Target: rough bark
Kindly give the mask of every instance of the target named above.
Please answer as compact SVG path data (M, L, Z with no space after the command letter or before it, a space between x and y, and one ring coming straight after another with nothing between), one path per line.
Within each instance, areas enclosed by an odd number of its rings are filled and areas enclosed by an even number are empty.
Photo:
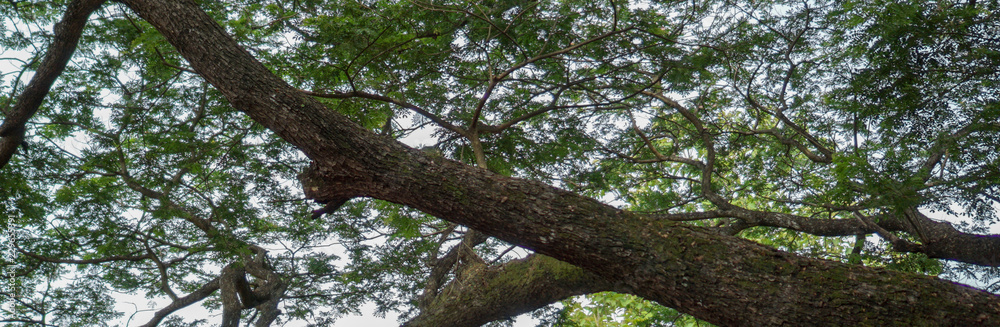
M363 195L404 204L567 262L604 277L622 281L638 295L714 323L729 325L769 325L792 324L856 325L916 324L983 325L1000 323L1000 301L991 294L931 277L801 257L737 238L710 233L701 228L644 218L542 183L499 176L477 168L438 158L429 158L392 140L377 136L288 86L242 49L192 1L126 0L127 5L157 28L200 73L242 111L300 149L315 162L303 181L307 195L321 201Z
M418 300L419 314L406 322L403 326L478 326L494 320L510 317L539 309L572 296L605 291L630 292L621 285L609 282L603 278L580 268L543 255L533 254L525 258L496 265L488 265L472 252L471 247L486 240L483 234L470 230L463 238L462 242L454 247L434 263L423 293ZM442 290L441 286L447 273L453 270L457 270L453 278ZM461 256L476 256L474 260L466 260L464 264L459 261Z

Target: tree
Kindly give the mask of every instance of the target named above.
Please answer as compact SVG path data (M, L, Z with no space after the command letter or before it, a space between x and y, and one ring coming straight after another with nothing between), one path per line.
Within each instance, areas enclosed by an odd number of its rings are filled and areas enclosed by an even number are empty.
M635 295L695 318L721 325L855 324L982 325L1000 320L1000 302L993 294L926 275L960 269L942 266L938 258L986 268L1000 266L1000 240L984 230L995 220L998 184L997 3L706 2L660 3L526 2L208 2L149 0L75 0L64 3L7 3L5 46L25 48L38 38L48 44L20 72L35 71L25 87L13 77L0 135L5 227L21 230L5 239L14 253L2 263L14 282L2 291L13 302L3 307L5 321L26 324L92 324L117 315L104 301L111 289L171 299L147 325L184 325L169 314L201 300L222 311L223 326L303 318L321 325L371 299L383 310L410 309L408 325L477 325L539 308L574 295L611 291ZM437 128L438 151L417 151L394 140L425 124ZM926 217L933 210L967 214L974 224L960 227ZM49 23L56 13L63 13L52 34L23 35L19 26ZM345 265L322 247L334 244L351 256ZM534 252L516 260L507 253L511 244ZM73 310L97 302L85 315ZM305 198L324 205L311 211ZM885 242L866 241L874 233Z

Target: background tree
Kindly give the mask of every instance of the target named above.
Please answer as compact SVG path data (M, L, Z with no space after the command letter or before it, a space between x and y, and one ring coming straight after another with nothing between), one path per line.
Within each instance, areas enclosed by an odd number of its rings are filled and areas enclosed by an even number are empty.
M611 291L640 295L672 309L607 292L589 296L592 309L569 301L548 322L585 324L617 315L634 323L687 322L677 311L716 323L779 324L783 319L839 322L908 319L954 323L996 320L997 299L930 278L861 266L958 278L969 272L994 291L1000 247L988 228L995 223L997 195L997 3L729 2L381 2L265 1L202 2L122 1L21 2L4 4L3 47L27 52L30 58L5 75L0 151L6 250L3 321L22 324L90 325L120 316L109 304L112 290L170 300L147 325L194 325L169 314L196 301L221 312L223 325L304 320L321 326L372 301L381 313L400 310L409 325L476 325L541 308L574 295ZM434 151L408 151L387 140L434 129ZM269 69L261 73L227 42L230 36ZM930 219L930 211L970 217L960 227ZM773 252L727 236L734 235L793 253ZM198 15L202 9L226 30L222 35ZM738 314L720 309L733 302L749 308ZM853 313L833 318L823 308ZM563 260L519 250L520 245ZM605 207L576 194L613 204Z

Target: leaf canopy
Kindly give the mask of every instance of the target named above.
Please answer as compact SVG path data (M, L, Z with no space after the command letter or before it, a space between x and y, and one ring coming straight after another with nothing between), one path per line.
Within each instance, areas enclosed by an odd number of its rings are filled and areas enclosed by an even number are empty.
M942 262L940 256L902 249L897 242L928 244L933 240L914 225L891 228L879 240L867 224L859 232L811 231L792 220L765 220L759 217L861 221L858 214L884 226L912 211L941 212L968 218L957 230L983 234L996 225L1000 188L999 22L997 1L694 1L630 2L556 1L274 1L200 1L200 5L254 56L286 82L380 135L438 148L442 156L508 176L538 180L636 212L710 227L801 255L960 279L971 275L995 292L998 273L990 267ZM278 321L302 321L322 327L372 301L379 315L398 311L403 319L417 316L437 262L475 232L404 206L372 199L354 199L318 220L298 181L310 162L295 148L231 107L226 97L199 76L157 30L120 3L107 3L91 16L73 59L27 126L26 144L0 173L0 207L5 255L0 264L11 277L1 292L15 303L0 307L0 321L21 319L59 325L111 325L124 314L110 299L118 292L174 301L213 280L225 266L250 254L249 246L266 247L270 264L288 284ZM52 30L68 1L20 1L1 4L0 47L4 48L0 108L7 115L53 39ZM693 318L626 294L599 293L565 301L553 321L580 326L698 324ZM456 283L476 264L501 265L528 254L500 240L486 239L474 243L442 281ZM198 325L197 321L172 318L162 325ZM202 305L220 311L221 300L211 299Z

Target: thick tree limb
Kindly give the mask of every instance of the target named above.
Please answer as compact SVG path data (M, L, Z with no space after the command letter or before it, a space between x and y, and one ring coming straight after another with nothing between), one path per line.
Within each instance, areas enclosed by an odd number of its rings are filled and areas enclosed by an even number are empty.
M244 310L244 303L249 303L254 301L253 293L245 277L246 272L242 263L231 263L222 269L219 279L219 283L223 308L222 321L221 326L226 327L235 327L239 326L239 322L243 308Z
M909 210L904 214L910 216L911 220L915 225L899 223L899 217L894 217L899 228L913 235L918 235L918 230L922 236L920 244L894 242L894 250L905 252L921 252L932 258L939 258L970 263L978 265L995 267L1000 266L1000 235L979 235L960 232L951 223L935 221L915 210Z
M165 318L172 313L180 309L202 300L210 295L214 292L219 289L219 278L215 278L197 290L183 297L174 300L171 304L164 308L157 311L152 319L141 327L155 327Z
M45 56L31 80L24 90L18 97L14 106L8 113L0 127L0 168L4 167L9 161L20 145L24 142L25 130L25 125L38 109L56 79L63 71L75 50L83 29L91 13L102 5L105 0L75 0L70 3L61 21L54 26L54 40L47 50Z
M483 265L468 269L461 279L453 281L442 292L423 308L418 316L403 324L403 326L479 326L491 321L514 316L534 310L571 296L614 290L622 292L626 291L599 276L569 264L541 255L532 255L526 258L488 267Z
M266 251L258 246L250 245L250 250L256 253L253 257L249 256L244 256L241 262L233 262L222 269L219 279L219 285L223 305L222 326L229 327L237 327L244 309L258 309L259 315L254 326L261 327L267 327L281 314L277 307L288 285L273 269L267 262ZM262 284L253 289L245 277L247 273L258 278Z
M872 220L871 226L855 219L819 219L783 213L750 210L731 205L731 209L689 213L645 215L651 218L675 221L687 221L720 218L736 218L742 221L738 229L725 232L733 233L743 229L759 226L784 228L817 236L844 236L873 234L877 232L887 237L893 237L888 232L898 231L905 232L914 236L922 235L920 244L897 238L890 238L894 251L924 253L929 257L957 261L991 267L1000 266L1000 235L981 235L965 233L958 230L950 223L934 221L916 210L910 210L912 220L905 220L899 215L883 214Z
M485 273L467 274L460 280L454 280L446 287L446 291L439 298L436 286L430 295L427 289L420 300L420 314L403 325L410 326L478 326L490 321L531 311L572 296L604 291L630 293L619 285L613 285L604 279L578 268L541 255L532 255L524 259L484 268ZM736 222L741 226L732 230L726 229L734 224L712 229L724 233L733 234L737 231L754 226L794 227L803 232L821 235L852 235L856 233L862 237L873 232L852 220L842 219L817 219L806 217L745 210L742 214L718 211L672 214L646 215L658 219L666 219L676 221L744 217ZM433 270L442 276L456 262L458 245L441 258ZM891 219L884 219L888 228L899 230L899 224L893 224ZM529 267L525 273L525 266Z
M486 241L487 239L486 235L470 230L463 237L461 242L457 245L451 248L444 256L435 259L431 267L431 272L428 278L422 294L418 297L418 308L423 312L428 305L433 302L438 295L448 273L459 261L460 253L462 248L471 248ZM442 238L447 237L445 233Z
M229 327L237 327L244 309L256 308L260 313L255 326L270 326L280 313L277 306L288 285L271 269L263 262L264 258L263 252L259 252L256 259L247 258L240 262L230 264L223 268L219 278L219 285L223 305L222 326ZM262 285L253 290L245 277L248 272L264 281Z
M127 5L162 32L195 69L227 97L234 106L300 149L315 162L304 183L307 195L320 200L364 195L406 205L575 265L606 278L619 280L640 296L721 325L774 325L812 322L839 325L927 324L940 321L953 325L987 325L1000 323L1000 301L996 296L932 277L801 257L747 241L668 221L647 219L538 182L509 178L440 158L430 158L395 141L375 135L285 84L238 45L191 0L124 0Z

